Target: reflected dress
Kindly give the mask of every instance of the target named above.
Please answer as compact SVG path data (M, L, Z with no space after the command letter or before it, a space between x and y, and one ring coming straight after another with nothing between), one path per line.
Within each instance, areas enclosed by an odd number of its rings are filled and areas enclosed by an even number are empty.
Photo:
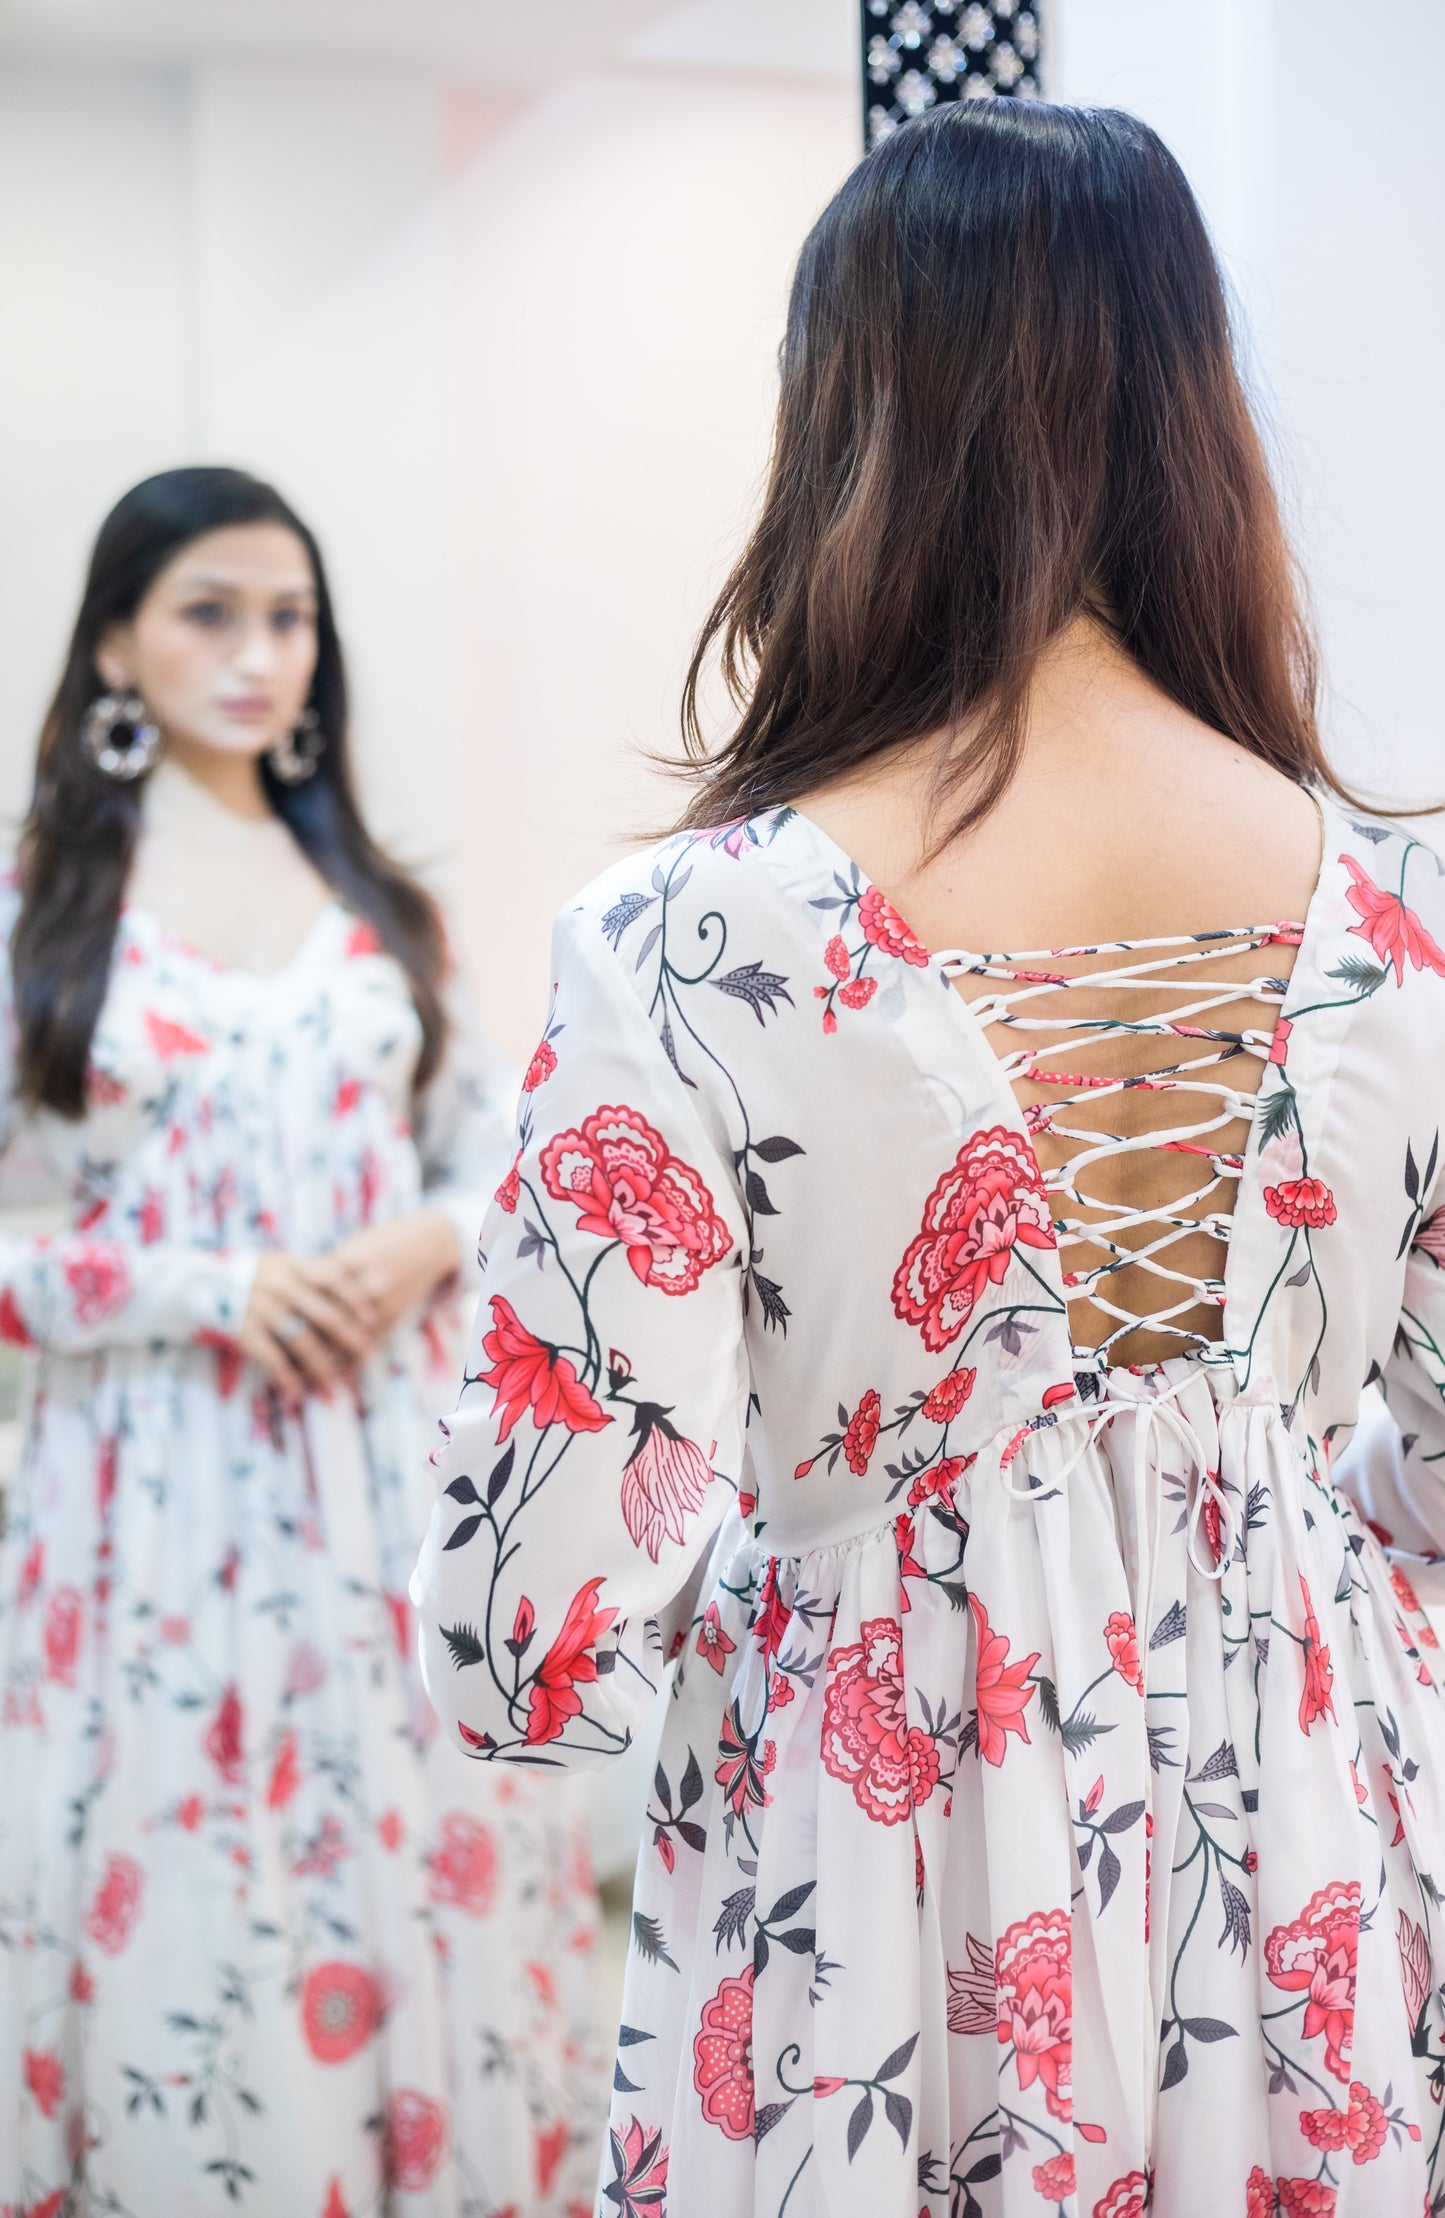
M677 1656L637 1891L612 2117L596 2210L612 2218L1188 2218L1417 2218L1445 2193L1445 1719L1434 1634L1334 1467L1370 1374L1407 1410L1416 1507L1445 1544L1445 890L1434 854L1392 827L1325 806L1323 868L1304 924L1218 936L1259 950L1268 1025L1243 1031L1209 1002L1167 1026L1253 1120L1239 1154L1214 1154L1208 1120L1165 1115L1150 1144L1186 1152L1229 1240L1216 1337L1137 1369L1074 1348L1075 1233L984 1018L951 981L968 970L1030 983L1029 960L935 956L820 829L788 809L673 842L606 875L559 919L545 1081L525 1100L518 1156L483 1230L488 1266L463 1398L437 1454L439 1500L414 1582L428 1689L458 1745L491 1762L584 1767L620 1749ZM1197 1298L1163 1266L1159 1314ZM1150 953L1121 948L1102 967L1120 978Z
M233 1342L259 1249L317 1252L363 1226L428 1205L448 1211L467 1260L505 1142L508 1074L462 1023L414 1119L410 1084L420 1033L403 976L366 926L331 904L283 973L265 979L210 963L133 906L122 917L81 1122L11 1109L9 1139L43 1155L73 1199L73 1228L52 1238L0 1237L0 1334L31 1351L21 1459L0 1560L0 2206L8 2212L167 2218L249 2209L260 2218L469 2217L574 2211L591 2189L600 2089L589 1995L595 1916L583 1834L572 1807L530 1780L468 1773L437 1735L419 1679L405 1583L428 1506L417 1466L443 1345L441 1311L403 1325L350 1387L288 1416Z

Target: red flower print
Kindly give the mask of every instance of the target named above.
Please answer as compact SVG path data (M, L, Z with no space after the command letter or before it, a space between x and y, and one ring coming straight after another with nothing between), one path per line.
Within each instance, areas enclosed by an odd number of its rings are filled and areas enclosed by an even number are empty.
M857 1010L867 1006L877 991L877 979L870 976L862 976L848 981L839 988L838 997L843 1006L851 1010Z
M1143 1674L1134 1617L1128 1612L1114 1611L1104 1625L1104 1637L1109 1648L1115 1670L1136 1691L1142 1694L1144 1690Z
M843 1440L844 1455L850 1469L859 1476L865 1472L878 1439L881 1410L880 1397L876 1390L870 1388L864 1392L857 1408L848 1421Z
M359 922L350 929L345 946L345 952L348 959L360 959L380 954L382 950L382 942L374 929L369 923Z
M25 1348L34 1345L32 1336L20 1313L11 1289L7 1288L0 1295L0 1340L9 1345Z
M441 1817L438 1844L429 1859L431 1900L455 1906L474 1916L484 1916L491 1910L495 1895L498 1861L494 1841L488 1828L468 1813L450 1812Z
M1306 1226L1316 1230L1336 1222L1337 1210L1333 1194L1323 1182L1315 1178L1301 1177L1264 1187L1264 1199L1268 1215L1287 1227L1296 1229Z
M494 1199L506 1214L515 1214L519 1202L520 1191L519 1154L497 1188Z
M137 1211L137 1231L141 1245L150 1245L161 1241L165 1235L165 1204L163 1195L155 1189L147 1189Z
M1307 2040L1323 2036L1326 2042L1325 2066L1338 2080L1347 2081L1352 2040L1361 1898L1359 1881L1336 1881L1315 1892L1297 1920L1274 1928L1265 1941L1265 1963L1269 1980L1283 1991L1307 1994L1303 2033Z
M1318 2179L1280 2177L1276 2184L1282 2218L1332 2218L1336 2208L1337 2189Z
M595 1605L602 1578L596 1576L575 1594L561 1629L536 1672L532 1687L525 1738L529 1745L542 1745L560 1736L569 1720L582 1712L582 1701L575 1691L577 1683L595 1683L598 1673L594 1650L597 1639L611 1626L618 1614L614 1608L598 1610Z
M713 1475L708 1459L696 1444L682 1436L655 1405L644 1405L635 1412L635 1429L642 1435L621 1476L621 1509L633 1544L645 1548L653 1563L659 1560L664 1539L680 1545L685 1536L687 1520L699 1510Z
M1346 2139L1356 2166L1371 2161L1380 2154L1387 2136L1388 2120L1383 2105L1363 2083L1353 2082L1350 2087Z
M1287 1060L1288 1044L1293 1027L1292 1021L1280 1015L1275 1027L1269 1052L1268 1061L1277 1066L1283 1066Z
M939 1381L925 1398L921 1406L921 1413L926 1421L946 1426L951 1423L972 1393L977 1374L975 1368L956 1368Z
M77 1321L87 1327L97 1324L122 1309L130 1298L131 1282L123 1251L116 1247L82 1242L72 1244L64 1256L63 1267Z
M527 1093L535 1092L557 1068L557 1056L549 1041L543 1038L535 1051L522 1080L522 1090Z
M39 2051L25 2049L23 2063L25 2082L42 2115L47 2119L55 2116L64 2096L64 2072L58 2055L54 2050Z
M1062 2201L1074 2193L1076 2188L1075 2161L1072 2153L1064 2152L1033 2168L1032 2177L1035 2190L1048 2201Z
M544 2195L550 2190L558 2166L567 2148L570 2136L566 2119L559 2119L550 2128L534 2130L534 2158L538 2192Z
M235 1684L224 1689L219 1706L204 1738L204 1748L227 1785L240 1785L244 1778L243 1707Z
M351 2214L345 2201L338 2176L334 2174L329 2177L326 2199L321 2212L321 2218L351 2218Z
M751 1630L765 1657L772 1658L780 1651L791 1613L780 1592L778 1559L770 1557L765 1570L759 1595L758 1608Z
M1402 985L1406 957L1416 970L1428 969L1445 976L1445 955L1416 916L1399 897L1377 888L1354 858L1343 854L1340 859L1354 880L1345 897L1362 921L1348 930L1366 940L1383 966L1393 964L1398 985Z
M841 935L834 934L829 940L824 950L824 964L835 980L841 981L849 977L851 969L851 959L846 943Z
M145 1028L154 1051L164 1062L179 1057L208 1053L209 1043L194 1031L153 1011L146 1011L144 1018Z
M1054 2116L1067 2121L1071 2115L1072 1996L1071 1931L1068 1911L1036 1912L1009 1927L995 1946L995 1975L999 2042L1014 2049L1020 2089L1027 2089L1037 2080L1043 2085L1047 2107Z
M1007 1637L992 1630L984 1604L975 1592L968 1597L977 1632L976 1694L979 1750L982 1759L996 1766L1003 1763L1008 1732L1017 1733L1027 1745L1029 1738L1024 1712L1035 1691L1028 1676L1039 1659L1038 1652L1009 1664Z
M381 1991L376 1979L361 1966L335 1960L315 1967L304 1979L300 1995L302 2033L312 2054L320 2063L333 2064L348 2061L372 2039L384 2014Z
M864 891L859 903L858 920L865 937L871 946L914 967L925 968L929 959L927 950L912 932L900 914L874 886Z
M73 1965L69 1985L69 1999L83 2006L94 2000L94 1983L83 1963L78 1958Z
M85 1917L85 1928L97 1945L108 1954L119 1954L125 1947L140 1913L144 1882L141 1867L129 1855L112 1854Z
M399 1812L393 1808L385 1812L377 1822L377 1833L383 1844L388 1850L394 1852L400 1847L405 1835L405 1828Z
M1299 2124L1305 2137L1314 2147L1335 2151L1345 2147L1347 2135L1347 2113L1335 2109L1301 2110Z
M905 1322L918 1325L927 1348L938 1353L961 1332L986 1287L1003 1282L1017 1246L1052 1249L1056 1243L1042 1178L1030 1148L1020 1134L1000 1125L971 1138L927 1198L920 1233L910 1244L892 1282L894 1312Z
M859 1643L834 1650L829 1657L821 1749L824 1768L834 1778L849 1786L859 1806L872 1821L886 1825L899 1823L930 1797L941 1771L934 1737L908 1721L901 1661L902 1631L898 1620L878 1617L861 1623Z
M69 1585L54 1589L48 1604L43 1638L46 1679L67 1688L74 1688L83 1616L83 1598L79 1590Z
M744 1817L749 1808L762 1806L765 1800L762 1771L757 1760L754 1741L749 1739L743 1731L738 1705L734 1701L725 1712L718 1743L720 1761L715 1770L715 1779L724 1790L724 1798L735 1817Z
M1331 1689L1333 1676L1329 1647L1320 1643L1318 1623L1313 1608L1309 1587L1301 1574L1300 1581L1305 1609L1305 1623L1303 1643L1304 1681L1299 1710L1300 1730L1307 1734L1322 1714L1335 1720Z
M725 1668L726 1657L736 1651L736 1643L731 1640L723 1628L717 1606L715 1602L709 1604L700 1624L696 1644L696 1652L707 1661L716 1674L721 1675Z
M1402 1569L1397 1565L1391 1565L1389 1574L1392 1589L1403 1610L1413 1613L1419 1613L1420 1605L1416 1593Z
M700 2095L703 2118L734 2141L750 2140L754 2132L754 2078L752 2058L753 1970L751 1964L740 1976L724 1978L715 1996L703 2005L699 2030L694 2039L694 2089Z
M572 1363L526 1329L505 1297L495 1296L489 1301L494 1325L483 1337L482 1346L495 1368L480 1375L481 1382L493 1388L502 1416L497 1441L505 1442L519 1416L530 1406L534 1423L539 1430L560 1422L571 1432L598 1431L612 1420L581 1382Z
M540 1166L547 1192L578 1207L578 1230L625 1244L631 1268L641 1283L678 1295L695 1290L704 1271L722 1260L732 1247L732 1238L698 1172L668 1151L665 1140L637 1111L623 1106L599 1108L577 1129L559 1134L546 1145Z
M300 1784L300 1772L297 1735L293 1729L284 1735L274 1762L266 1797L267 1807L274 1810L284 1808L294 1796Z
M1143 2218L1148 2190L1148 2180L1145 2173L1135 2170L1116 2180L1094 2205L1092 2218Z
M1272 2178L1260 2166L1255 2165L1250 2172L1246 2185L1246 2218L1274 2218L1275 2206L1275 2196Z
M976 1457L945 1457L937 1465L918 1473L911 1483L907 1499L910 1507L916 1507L930 1498L951 1496L958 1479L972 1464Z
M432 2183L445 2153L447 2134L446 2110L441 2104L412 2089L395 2089L387 2104L384 2132L384 2170L389 2187L406 2191L419 2191Z
M663 2218L668 2192L668 2152L661 2143L660 2131L639 2125L635 2117L624 2134L614 2126L608 2135L608 2153L613 2160L613 2175L604 2188L604 2195L615 2211L615 2218Z

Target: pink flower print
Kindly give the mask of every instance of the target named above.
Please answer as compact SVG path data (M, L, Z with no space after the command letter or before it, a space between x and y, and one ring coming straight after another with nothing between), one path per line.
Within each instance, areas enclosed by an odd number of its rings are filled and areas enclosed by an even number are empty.
M578 1129L557 1134L542 1152L541 1171L548 1193L578 1208L578 1230L625 1246L631 1267L641 1283L678 1296L695 1290L703 1273L728 1255L733 1240L698 1172L670 1152L663 1137L635 1110L623 1106L599 1108Z
M1063 2121L1071 2118L1072 2012L1071 1922L1067 1911L1037 1912L1009 1926L995 1947L995 1976L999 2043L1013 2047L1020 2088L1026 2091L1037 2079L1043 2086L1048 2110Z
M708 1605L699 1627L695 1652L707 1661L715 1673L721 1675L725 1669L727 1656L736 1652L736 1643L730 1639L723 1627L717 1605L714 1601Z
M1352 2041L1361 1902L1360 1883L1338 1880L1315 1892L1297 1920L1274 1928L1265 1940L1265 1963L1269 1980L1282 1991L1305 1994L1304 2038L1326 2040L1325 2066L1339 2081L1348 2082Z
M645 1549L654 1564L659 1560L664 1540L682 1544L689 1519L699 1511L712 1478L711 1464L698 1446L681 1435L656 1405L644 1404L637 1409L633 1426L640 1440L622 1473L621 1504L624 1520L634 1544Z
M125 1948L140 1914L144 1887L144 1877L140 1866L132 1857L112 1853L85 1916L85 1929L97 1945L108 1954L118 1954Z
M733 2141L752 2140L755 2125L752 2032L754 1969L750 1964L740 1976L724 1978L716 1994L704 2004L698 2031L693 2042L694 2060L693 2085L700 2099L703 2118Z
M77 1588L63 1585L52 1592L47 1609L43 1639L45 1675L48 1680L66 1688L74 1688L84 1609L83 1597Z
M859 1642L833 1651L829 1658L821 1750L824 1770L850 1788L858 1805L873 1822L891 1826L904 1820L930 1796L941 1772L935 1739L920 1727L908 1725L902 1669L902 1630L898 1619L880 1618L862 1622Z
M77 1322L85 1327L96 1325L123 1309L131 1295L131 1281L123 1250L106 1244L77 1241L68 1244L63 1260L63 1268Z
M1019 1248L1053 1249L1056 1244L1043 1181L1031 1149L1021 1134L1000 1125L972 1137L934 1187L925 1204L921 1230L908 1247L894 1277L891 1300L900 1320L919 1326L925 1346L938 1353L962 1332L987 1287L1001 1285Z

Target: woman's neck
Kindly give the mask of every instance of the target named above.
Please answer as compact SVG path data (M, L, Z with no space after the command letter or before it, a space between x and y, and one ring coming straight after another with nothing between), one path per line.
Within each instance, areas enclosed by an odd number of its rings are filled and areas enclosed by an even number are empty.
M262 782L259 757L232 753L186 740L168 738L162 759L231 814L244 819L261 820L275 817Z

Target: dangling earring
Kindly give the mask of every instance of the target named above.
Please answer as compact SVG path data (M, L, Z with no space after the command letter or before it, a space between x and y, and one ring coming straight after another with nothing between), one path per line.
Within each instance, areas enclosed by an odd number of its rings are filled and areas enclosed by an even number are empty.
M316 709L309 707L303 711L296 725L267 755L270 768L279 781L293 787L308 780L315 774L326 744L325 737L318 732L319 718Z
M81 745L95 766L106 776L117 781L135 781L150 769L163 745L160 727L148 718L143 700L136 691L123 694L106 692L94 701L86 713L81 730ZM115 733L128 729L131 737L123 747L115 744Z

